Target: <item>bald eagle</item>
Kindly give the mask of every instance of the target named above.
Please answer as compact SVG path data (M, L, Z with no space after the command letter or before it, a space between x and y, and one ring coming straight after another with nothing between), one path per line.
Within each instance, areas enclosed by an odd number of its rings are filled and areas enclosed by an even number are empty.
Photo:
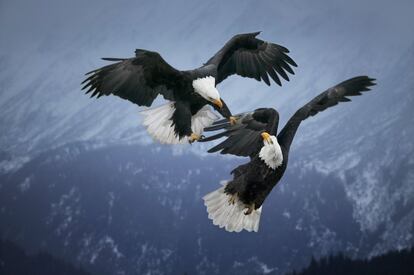
M289 120L278 134L279 113L271 108L263 108L250 112L240 114L236 116L236 123L232 125L223 119L215 122L204 130L209 131L222 130L219 133L200 140L204 142L213 140L223 137L227 137L224 141L209 150L210 153L219 151L223 154L230 154L238 156L250 156L250 162L239 166L232 171L233 179L222 187L204 196L204 202L207 208L208 216L214 224L224 228L228 231L239 232L244 229L248 231L258 231L262 205L269 193L282 177L287 167L289 152L292 141L299 126L303 120L341 102L350 101L349 96L356 96L371 89L369 87L375 85L374 79L364 76L359 76L342 82L320 94L298 110Z
M211 112L209 105L219 112L222 116L234 122L229 109L221 98L216 86L230 75L237 74L243 77L253 78L259 81L263 80L266 84L270 85L269 75L278 85L281 85L280 76L289 82L288 73L294 74L291 66L296 66L295 62L287 55L288 51L285 47L255 38L260 32L240 34L233 37L212 57L202 66L194 70L182 71L176 69L171 66L156 52L137 49L133 58L103 58L104 60L117 62L89 72L85 75L89 76L81 83L85 84L82 89L87 89L86 94L91 93L91 97L99 97L112 94L128 100L140 106L151 106L157 96L161 95L169 102L159 107L143 111L144 118L143 123L152 137L162 143L172 144L195 141L200 139L203 128L209 125L218 118L215 113Z

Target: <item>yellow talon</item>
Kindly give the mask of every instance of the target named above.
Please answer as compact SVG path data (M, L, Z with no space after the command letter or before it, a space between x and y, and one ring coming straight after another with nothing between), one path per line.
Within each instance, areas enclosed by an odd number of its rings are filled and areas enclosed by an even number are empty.
M237 118L233 116L230 116L229 119L229 121L231 125L235 125L237 121Z
M230 197L228 201L229 205L234 205L237 199L238 199L237 194L236 192L235 194L229 195Z
M193 133L192 133L189 138L188 141L189 139L189 143L192 143L199 140L201 137L200 135Z

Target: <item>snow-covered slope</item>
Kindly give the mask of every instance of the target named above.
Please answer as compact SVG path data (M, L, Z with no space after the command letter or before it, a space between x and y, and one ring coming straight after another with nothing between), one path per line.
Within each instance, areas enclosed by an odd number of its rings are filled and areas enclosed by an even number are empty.
M116 97L108 97L98 100L90 99L79 90L84 73L107 63L98 59L105 56L126 57L131 56L135 48L145 48L159 51L169 63L183 70L198 66L218 50L232 35L242 32L262 30L262 38L279 43L291 49L291 55L300 65L290 83L285 83L282 88L236 77L231 78L219 87L224 98L235 113L264 106L276 106L282 111L293 112L297 106L331 85L348 77L360 74L367 74L379 78L380 83L389 72L389 68L398 62L412 46L413 41L405 14L410 4L406 3L384 9L385 4L355 3L287 1L282 2L266 1L255 2L247 1L206 2L202 1L167 1L163 0L147 2L125 1L118 2L104 1L89 2L73 1L67 3L43 0L35 3L20 1L2 2L0 38L0 116L1 148L16 157L29 156L39 151L74 141L99 140L105 143L141 142L147 140L148 135L142 133L137 107ZM374 99L362 99L363 104Z
M243 160L199 156L193 153L175 154L167 147L128 145L97 148L92 144L79 143L44 152L15 172L0 176L0 233L6 238L17 242L31 250L45 249L53 254L82 265L97 274L180 274L186 272L190 274L278 274L305 266L312 255L319 256L341 251L353 257L364 257L411 246L414 216L412 211L413 199L410 178L414 167L412 162L404 165L399 161L380 166L381 180L375 181L376 174L369 174L364 166L351 169L342 175L306 165L301 161L297 150L284 178L271 194L265 204L259 233L229 233L213 225L208 218L201 197L219 186L219 182L229 178L229 171ZM374 167L377 162L373 161L369 167ZM382 194L387 189L389 196Z
M0 234L35 250L44 248L69 259L87 264L90 270L110 274L184 272L277 274L308 263L309 256L344 250L354 256L374 255L413 244L414 204L413 112L414 64L414 40L412 33L411 1L404 1L391 5L386 2L300 1L165 1L137 2L133 1L59 2L43 0L31 3L19 0L0 3ZM265 206L260 234L230 235L213 226L207 218L200 197L215 188L241 160L206 155L206 145L162 147L152 143L140 124L139 108L116 97L90 99L79 90L85 72L104 64L99 57L130 57L136 47L158 50L169 63L181 69L195 67L205 61L234 33L263 30L261 37L287 46L299 66L291 81L280 88L233 76L218 88L234 113L260 107L277 107L281 116L281 126L295 110L323 90L349 77L364 74L377 78L378 85L369 93L333 108L303 123L293 144L287 175L271 195Z

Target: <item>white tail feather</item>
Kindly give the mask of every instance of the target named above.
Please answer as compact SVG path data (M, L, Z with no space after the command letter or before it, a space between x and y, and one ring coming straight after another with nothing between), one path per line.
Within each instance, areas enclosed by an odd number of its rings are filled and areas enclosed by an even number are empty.
M179 144L188 143L188 139L184 137L180 139L176 134L173 127L171 118L175 110L174 102L169 102L169 103L153 108L141 111L140 113L144 116L143 124L147 129L148 133L156 140L162 143L169 144ZM211 111L209 106L205 106L197 112L192 118L191 125L193 133L200 135L202 134L204 128L209 126L219 117Z
M170 119L175 111L174 102L169 102L169 103L153 108L145 110L140 112L144 117L143 121L143 125L147 128L148 133L156 140L162 143L171 144L177 144L184 143L186 139L181 139L175 134L173 125Z
M210 107L206 105L201 109L193 116L192 117L192 129L193 133L195 133L199 135L201 135L206 127L210 126L213 122L219 118L220 117L213 112L212 112Z
M203 197L204 203L207 208L208 215L209 219L212 219L214 225L216 225L222 228L224 227L226 231L233 232L239 232L244 229L250 232L252 231L257 232L259 228L259 224L261 215L262 207L253 211L251 214L247 215L244 213L246 209L245 205L241 201L237 199L234 204L230 204L229 201L230 196L224 192L225 186L224 186L208 194Z

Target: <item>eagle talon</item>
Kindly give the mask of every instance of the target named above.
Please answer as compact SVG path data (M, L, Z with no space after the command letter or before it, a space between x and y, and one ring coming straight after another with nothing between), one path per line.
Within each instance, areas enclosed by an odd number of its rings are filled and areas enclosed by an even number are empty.
M248 215L251 214L255 209L255 203L251 203L253 204L246 205L247 210L243 213L246 215Z
M201 139L205 137L204 136L193 133L192 133L188 139L189 143L192 144L192 143Z
M229 119L229 121L231 125L235 125L237 121L237 118L233 116L230 116Z
M237 199L238 199L237 194L236 192L235 194L229 195L230 197L228 200L229 205L234 205Z
M201 141L206 137L204 135L200 135L200 138L196 141ZM192 144L191 142L190 144Z

